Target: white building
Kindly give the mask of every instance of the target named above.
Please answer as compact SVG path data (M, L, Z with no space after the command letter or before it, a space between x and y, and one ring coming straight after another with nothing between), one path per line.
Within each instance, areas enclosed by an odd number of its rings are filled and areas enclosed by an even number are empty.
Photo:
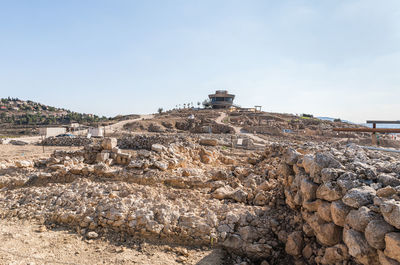
M47 128L39 128L39 134L47 138L49 137L56 136L60 134L65 134L66 132L66 128L60 127L51 127Z
M103 128L97 127L92 127L88 129L88 136L91 135L89 136L96 137L104 137L104 132Z

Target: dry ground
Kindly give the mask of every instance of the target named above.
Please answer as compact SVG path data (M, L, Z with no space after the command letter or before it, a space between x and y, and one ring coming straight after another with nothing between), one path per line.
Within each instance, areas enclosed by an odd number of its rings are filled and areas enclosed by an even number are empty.
M174 247L163 245L153 245L145 243L121 246L118 243L100 238L96 240L87 240L76 234L67 230L57 228L48 230L45 226L39 224L31 221L0 220L0 264L5 265L42 264L133 264L154 265L185 264L208 265L216 265L223 264L225 254L222 250L200 249L188 249L180 247Z
M44 158L48 157L56 150L77 150L82 148L80 147L65 147L45 146L43 151L43 146L30 145L20 146L7 144L2 146L0 143L0 161L7 160L11 160L15 159L20 160L26 159L31 160L37 158Z

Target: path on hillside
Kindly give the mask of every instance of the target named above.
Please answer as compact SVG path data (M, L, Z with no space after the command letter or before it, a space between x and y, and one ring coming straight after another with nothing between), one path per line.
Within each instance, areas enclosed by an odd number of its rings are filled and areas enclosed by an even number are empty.
M259 137L258 136L251 133L245 132L243 131L242 127L235 126L231 124L228 125L233 128L236 134L248 136L250 138L255 141L264 143L268 143L268 141ZM228 115L224 112L220 112L220 116L215 119L215 122L219 124L226 125L223 121Z
M138 118L126 120L121 121L104 127L107 134L112 133L119 132L117 131L122 131L125 124L137 121L144 119L151 119L155 116L152 114L148 114L146 115L142 115ZM11 140L15 140L24 142L28 144L34 144L38 143L42 140L42 136L28 136L24 137L8 138ZM80 130L72 133L76 135L86 136L87 132L87 129L83 130Z
M143 119L145 120L154 118L154 115L152 114L148 114L144 115L140 115L140 117L138 118L126 120L121 121L104 127L107 134L111 132L112 133L123 130L123 126L129 123L136 122L134 121L139 121Z

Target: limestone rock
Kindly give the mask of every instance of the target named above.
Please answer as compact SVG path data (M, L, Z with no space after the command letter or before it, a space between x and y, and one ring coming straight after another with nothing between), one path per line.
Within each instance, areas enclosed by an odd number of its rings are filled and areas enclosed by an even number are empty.
M34 162L25 160L21 160L19 161L15 161L15 163L16 167L21 168L33 167L33 163Z
M331 213L332 219L335 224L339 226L344 227L345 221L346 218L351 209L352 208L346 205L340 200L337 201L331 203Z
M319 206L317 210L317 212L320 218L327 222L332 222L331 209L331 203L324 201L322 201Z
M373 203L373 199L376 194L376 191L372 188L368 186L364 186L359 188L354 188L348 191L346 194L342 199L343 202L347 205L354 208L359 208L366 205L371 204Z
M326 248L324 256L322 257L321 264L325 264L327 265L340 263L349 258L348 249L345 245L341 244L338 244L332 247Z
M385 248L385 234L395 231L395 228L383 220L372 220L367 226L365 230L365 236L368 243L373 247L377 249L382 250Z
M209 146L217 146L218 144L218 140L216 139L202 138L204 139L200 139L199 143L200 145Z
M331 181L335 181L344 171L340 169L330 168L325 168L321 170L321 179L323 183L329 182Z
M400 203L399 201L389 200L391 201L386 201L381 203L380 206L380 210L386 222L390 224L398 229L400 229Z
M247 193L242 190L242 189L239 188L234 191L233 192L230 196L232 199L238 202L246 202L247 198Z
M303 239L302 232L300 231L297 231L293 232L288 236L285 247L285 251L290 255L294 256L298 256L302 253L303 245L304 244Z
M380 174L378 177L378 181L384 185L385 186L391 186L395 187L400 185L400 179L397 178L393 176L386 174Z
M387 186L378 190L377 191L377 196L382 197L389 197L397 193L397 191L391 186Z
M341 241L342 233L342 229L338 226L337 226L333 223L327 223L323 220L316 214L312 214L312 215L305 217L306 220L313 230L318 240L323 244L327 246L332 246L339 243Z
M285 162L289 165L293 165L297 163L298 159L301 154L296 151L296 150L292 148L288 148L285 154L285 158L284 156Z
M350 255L356 258L359 263L367 265L368 264L379 264L377 259L377 255L376 250L371 247L366 240L362 233L352 229L344 229L343 236L343 240L347 247Z
M151 146L151 150L152 150L159 153L163 152L166 148L162 145L160 144L154 144Z
M316 165L320 168L321 171L324 168L341 168L343 167L339 161L335 159L335 158L332 154L325 152L326 153L318 152L315 156L315 161Z
M304 156L302 161L302 165L305 170L306 173L310 174L311 169L314 164L314 156L309 154L308 154Z
M233 189L229 186L225 186L217 189L212 193L212 196L213 198L223 200L221 199L226 199L230 198L231 193L232 195Z
M318 185L314 183L310 180L304 179L303 178L300 184L300 188L303 196L303 199L307 201L311 201L316 199L316 192L318 188Z
M108 158L109 160L110 154L111 153L105 152L100 152L102 153L98 153L96 157L96 162L101 162L105 163Z
M154 166L160 170L164 171L168 169L168 163L161 161L156 161L154 164Z
M98 234L96 232L92 231L91 231L87 233L87 238L89 239L93 239L98 238Z
M390 232L385 235L385 243L386 247L384 253L387 256L399 262L400 262L400 233L396 232Z
M326 182L328 183L323 183L317 190L316 194L317 198L319 198L328 201L335 201L342 198L342 194L340 189L338 186L331 182Z
M379 261L381 265L400 265L400 262L397 262L397 261L390 258L385 255L383 251L378 250L378 255Z
M351 210L347 216L346 219L346 224L347 224L352 228L358 231L363 232L365 231L365 229L369 223L373 220L374 220L378 219L378 215L367 207L363 206L357 210Z
M227 237L227 238L222 244L225 248L237 250L241 248L243 244L243 240L241 239L239 235L234 234Z
M117 146L117 139L115 138L107 138L103 139L103 140L101 144L104 150L110 150L110 151L115 147Z

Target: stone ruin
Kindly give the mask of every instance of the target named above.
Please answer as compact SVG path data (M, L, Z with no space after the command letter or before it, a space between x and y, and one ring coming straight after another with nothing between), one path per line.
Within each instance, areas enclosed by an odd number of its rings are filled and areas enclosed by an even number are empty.
M152 144L149 149L121 151L115 138L108 138L100 143L85 146L82 150L70 152L57 151L48 159L29 161L8 161L0 166L0 218L34 218L48 225L53 224L66 226L89 238L95 238L98 234L117 233L124 237L136 237L152 242L198 247L202 246L223 248L233 256L232 264L400 264L400 159L394 155L365 150L355 145L347 146L320 144L271 143L261 153L235 149L228 151L223 149L213 139L162 144Z

